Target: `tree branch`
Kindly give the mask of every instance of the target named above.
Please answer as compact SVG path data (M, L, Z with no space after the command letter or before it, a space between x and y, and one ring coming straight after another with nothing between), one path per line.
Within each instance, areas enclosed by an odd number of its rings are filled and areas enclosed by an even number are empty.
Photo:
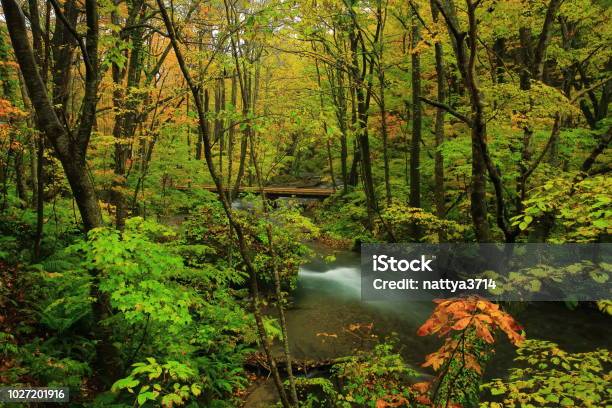
M555 119L551 134L544 148L541 152L539 156L532 164L528 170L523 174L522 179L523 184L537 168L552 144L555 139L559 137L560 119L560 114L557 112L555 116Z
M450 114L454 116L465 123L471 127L473 122L466 116L456 111L448 105L435 101L429 99L424 97L420 97L420 100L426 103L435 107L443 109Z
M573 104L577 101L584 95L589 92L590 92L599 87L606 84L607 83L612 80L612 77L609 77L605 79L596 83L590 87L582 90L573 97L570 101L571 104Z
M68 30L72 36L76 39L79 46L83 54L83 58L88 71L94 71L88 54L87 47L83 40L83 38L70 23L66 18L61 10L60 6L57 2L57 0L49 0L57 16L62 22Z

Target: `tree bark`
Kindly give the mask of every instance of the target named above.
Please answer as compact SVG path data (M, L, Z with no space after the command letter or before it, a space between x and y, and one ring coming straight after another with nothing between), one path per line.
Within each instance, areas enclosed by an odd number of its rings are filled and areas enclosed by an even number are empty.
M420 208L421 204L420 171L420 150L422 122L421 99L420 101L421 89L420 57L419 53L415 51L420 38L418 23L414 17L412 25L412 51L411 55L412 77L412 131L410 163L410 192L409 203L411 207Z
M61 162L75 198L86 230L100 226L102 222L101 213L92 181L87 172L85 158L86 143L81 140L76 143L71 139L59 120L48 97L45 86L40 75L28 37L24 16L19 6L15 0L2 0L2 4L6 21L17 60L21 69L31 102L35 110L38 126L44 133L51 143ZM91 111L91 107L84 104L85 116ZM86 95L90 97L85 102L92 102L91 95ZM80 126L86 128L89 124L85 123ZM83 121L87 122L90 118L85 117ZM95 94L93 98L95 112Z
M387 205L391 205L392 199L392 193L390 179L389 157L388 148L388 140L387 117L385 94L385 77L383 68L379 66L379 88L381 124L381 129L383 144L384 177L385 184L386 198ZM379 65L383 62L379 61Z
M557 15L557 13L563 1L564 0L551 0L547 8L547 10L541 33L535 50L533 54L534 61L533 59L532 71L534 79L541 81L543 80L544 67L546 60L546 52L551 36L552 27Z
M486 180L487 166L484 155L486 148L486 124L484 116L484 108L475 70L475 66L477 47L477 23L475 17L475 9L479 3L474 3L470 0L466 0L470 29L469 51L465 44L468 33L460 31L455 6L450 0L444 0L444 4L439 0L434 0L437 7L445 19L455 53L458 68L466 88L469 92L471 112L469 123L471 131L472 169L470 200L470 211L477 242L491 242L490 230L487 218L486 191Z
M71 113L68 108L68 103L70 96L70 85L72 77L72 68L77 41L65 23L61 22L58 17L55 28L51 45L52 55L52 66L50 78L52 87L53 105L58 115L60 122L67 127L71 125ZM64 4L64 8L62 12L68 24L75 28L78 18L79 12L74 0L67 0Z
M343 185L343 193L347 194L349 185L347 161L348 157L347 128L347 108L346 91L344 85L344 71L338 70L335 76L336 83L331 85L332 93L335 97L336 113L337 119L341 134L340 139L341 151L340 151L342 179Z
M435 134L434 177L434 189L436 216L441 219L446 218L445 197L444 172L444 158L441 150L445 137L444 131L445 111L443 108L437 108L434 129ZM441 42L436 42L434 46L435 50L435 57L437 92L437 102L444 103L446 99L446 84L443 49ZM439 11L435 6L432 0L431 7L433 21L437 23L439 16ZM446 238L444 233L440 231L439 236L440 241L443 242Z
M366 53L362 38L355 24L356 18L354 10L350 8L349 13L352 15L353 25L349 34L349 38L352 60L350 71L352 76L352 83L355 88L355 97L357 104L356 108L357 120L357 136L361 165L362 181L365 194L368 216L368 225L371 229L373 225L374 215L377 210L377 204L373 182L372 169L368 130L368 118L369 102L371 94L372 82L371 78L374 63L371 59L368 65L368 59L365 57L360 67L359 56ZM381 26L379 22L377 26Z
M139 26L130 30L128 35L122 35L122 40L130 43L130 52L125 51L124 55L128 63L126 67L121 67L113 62L112 75L115 88L113 94L113 101L114 107L117 111L113 131L113 135L115 139L114 158L114 177L111 194L115 209L115 224L117 229L123 230L128 213L126 196L127 184L126 164L131 155L129 140L134 136L136 128L136 120L138 115L137 108L141 97L132 94L132 90L139 86L141 77L144 47L143 42L144 29ZM128 2L128 17L126 21L126 26L144 23L137 19L137 15L144 19L144 2L137 0ZM114 11L112 17L114 24L119 25L119 18Z
M328 128L327 123L325 118L323 118L322 124L324 135L322 136L326 139L326 144L328 160L329 171L332 183L334 189L336 189L336 182L334 170L333 165L333 159L331 147L331 142L328 133ZM324 104L322 84L320 71L318 61L315 61L315 65L317 76L317 82L319 89L319 96L321 113L323 114Z
M228 155L227 178L227 186L232 186L233 159L233 154L235 131L235 124L233 119L229 120L228 142L227 155ZM236 76L235 72L232 73L231 82L230 101L232 108L234 112L236 111L237 97L237 83ZM232 192L228 191L230 203L232 200L231 193Z

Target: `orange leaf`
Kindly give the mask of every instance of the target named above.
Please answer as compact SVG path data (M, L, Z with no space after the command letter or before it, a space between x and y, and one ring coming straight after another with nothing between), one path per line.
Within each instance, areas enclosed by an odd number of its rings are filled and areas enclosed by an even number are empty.
M472 320L472 318L470 315L469 317L465 317L457 321L452 327L452 329L457 330L464 330Z
M486 342L490 344L494 343L494 339L490 331L487 326L476 321L475 323L476 331L477 336L484 340Z
M432 383L424 381L426 382L419 382L412 385L412 389L422 394L426 393L429 389Z

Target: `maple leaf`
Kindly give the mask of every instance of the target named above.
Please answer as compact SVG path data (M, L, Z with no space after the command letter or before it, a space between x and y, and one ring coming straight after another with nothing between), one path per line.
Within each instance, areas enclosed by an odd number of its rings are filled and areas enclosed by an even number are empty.
M421 394L423 394L427 392L431 386L431 382L423 381L425 382L420 382L413 384L411 388Z
M468 369L472 370L478 373L478 374L482 374L482 368L474 356L470 354L466 354L465 359L465 368Z
M434 371L436 371L443 365L446 360L447 356L447 353L441 352L433 352L435 353L428 354L425 359L425 361L422 365L422 367L426 367L431 366Z
M464 330L473 319L472 315L467 317L465 317L457 321L452 327L453 330Z
M484 340L486 342L490 344L494 343L494 339L490 331L487 326L483 324L478 321L475 321L474 324L476 331L477 336Z

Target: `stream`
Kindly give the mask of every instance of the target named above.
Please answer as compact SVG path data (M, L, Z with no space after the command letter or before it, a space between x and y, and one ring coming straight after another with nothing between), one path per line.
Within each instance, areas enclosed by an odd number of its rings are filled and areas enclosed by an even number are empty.
M441 344L440 340L432 336L418 337L416 331L432 312L434 304L430 302L385 301L361 302L360 263L360 254L349 250L337 251L319 243L310 243L314 256L299 268L297 287L291 294L292 306L285 311L290 339L291 352L295 359L320 360L352 355L361 350L367 350L387 338L395 339L399 351L406 363L421 372L432 374L428 369L419 369L426 355L436 350ZM572 311L563 304L554 302L537 302L526 306L518 303L505 304L506 309L524 328L528 338L547 340L557 343L563 349L570 352L584 352L602 348L609 348L612 337L611 318L592 307L583 307ZM485 380L505 376L514 363L515 350L506 339L498 335L494 355L485 368ZM243 408L270 408L278 399L272 380L268 380L250 387ZM165 222L177 226L185 219L181 216ZM282 353L282 346L277 344L274 351L279 357ZM236 208L245 208L239 200L232 205ZM335 257L332 262L324 259L331 255Z
M366 350L388 337L396 338L399 351L407 363L413 367L418 368L426 355L437 349L442 342L437 338L416 336L416 330L428 317L433 309L433 302L362 302L360 294L360 257L358 253L347 251L333 252L325 246L314 244L315 257L300 268L297 289L292 293L293 305L286 313L292 354L295 358L312 360L354 355L357 350ZM558 343L564 349L571 352L591 351L599 347L608 348L612 333L609 317L594 309L583 308L573 311L561 303L539 302L526 307L511 303L508 310L526 330L527 337L548 340ZM505 338L498 336L494 355L485 369L485 379L505 376L512 365L515 351ZM275 400L276 391L269 381L254 390L244 407L269 407ZM336 259L326 263L324 258L333 253ZM278 344L276 351L280 356L281 348Z

